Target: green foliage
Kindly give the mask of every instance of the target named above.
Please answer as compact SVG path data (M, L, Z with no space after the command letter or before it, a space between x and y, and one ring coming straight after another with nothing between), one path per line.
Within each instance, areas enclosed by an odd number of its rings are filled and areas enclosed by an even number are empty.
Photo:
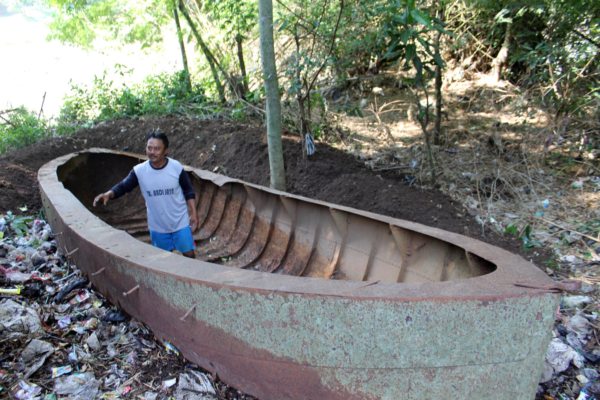
M536 247L540 247L541 245L538 241L533 238L531 225L528 224L521 228L514 224L506 226L504 233L507 235L514 236L520 240L524 249L530 249Z
M43 118L39 118L36 114L22 107L0 113L0 154L4 153L8 151L30 145L47 136L48 132L47 122Z
M141 84L133 85L118 84L104 76L95 78L91 87L85 87L73 85L70 92L66 97L60 113L59 121L63 124L94 122L124 117L147 115L162 115L183 112L186 108L196 104L201 104L207 101L203 89L199 86L193 87L192 92L188 91L184 70L173 74L163 74L147 77Z
M236 35L240 35L245 39L248 33L254 30L256 26L258 17L258 2L254 0L209 0L204 2L204 6L212 18L217 24L221 31L233 41Z
M597 113L600 103L598 97L598 79L600 66L597 57L600 33L600 3L593 0L556 1L552 0L537 0L529 2L475 0L464 2L454 1L454 15L450 16L451 24L459 33L457 44L461 43L463 57L472 56L475 64L480 56L485 55L484 65L488 65L491 60L500 50L506 29L511 29L507 79L526 87L539 89L542 95L538 97L545 107L550 109L558 116ZM477 41L475 46L473 38Z
M162 40L161 27L170 21L171 16L164 1L155 0L123 1L117 0L85 1L47 0L48 5L52 7L55 13L54 19L50 25L51 32L49 38L87 48L93 47L95 40L100 38L123 43L141 43L143 47L148 47Z
M29 231L29 227L34 220L34 216L19 216L15 215L9 210L4 217L5 222L8 229L16 234L21 237L26 235Z

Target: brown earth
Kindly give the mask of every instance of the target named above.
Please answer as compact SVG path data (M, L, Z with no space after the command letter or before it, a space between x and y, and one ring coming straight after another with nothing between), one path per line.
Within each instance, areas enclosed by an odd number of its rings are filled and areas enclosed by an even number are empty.
M166 132L171 140L170 155L186 164L265 186L269 186L269 166L265 130L260 124L242 124L224 120L202 120L171 116L173 117L128 119L102 123L92 128L82 130L73 136L51 138L22 149L0 156L0 212L26 213L30 214L42 210L36 177L37 170L46 162L61 155L92 147L98 147L144 153L145 133L155 128ZM317 153L309 158L303 157L301 145L297 136L285 136L283 142L286 173L287 191L304 196L425 224L477 238L516 252L522 252L517 241L490 231L483 233L481 227L461 205L439 191L408 185L406 177L397 171L374 172L353 156L322 143L317 143ZM528 253L527 257L540 264L545 261L545 255Z

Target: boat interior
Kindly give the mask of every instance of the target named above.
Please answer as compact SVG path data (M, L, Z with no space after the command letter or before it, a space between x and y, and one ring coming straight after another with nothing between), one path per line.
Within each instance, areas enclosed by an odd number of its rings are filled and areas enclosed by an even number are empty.
M298 276L373 282L437 282L470 278L490 273L496 269L495 265L456 245L408 229L396 224L344 210L333 204L328 205L266 190L238 181L219 185L211 180L201 178L192 170L190 174L195 189L199 226L194 234L197 258L227 267ZM141 157L118 153L83 152L58 168L58 179L94 214L117 229L124 230L142 242L149 243L145 204L138 189L119 199L109 202L107 206L91 207L94 196L108 189L128 174L134 165L145 160Z

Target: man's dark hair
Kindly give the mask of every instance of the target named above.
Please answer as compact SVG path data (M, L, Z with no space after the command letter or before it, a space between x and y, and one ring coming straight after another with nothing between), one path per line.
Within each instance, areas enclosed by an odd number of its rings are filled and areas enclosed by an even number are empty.
M152 131L147 134L146 141L150 140L151 139L157 139L162 141L166 150L169 146L169 142L168 138L166 134L157 130L156 131Z

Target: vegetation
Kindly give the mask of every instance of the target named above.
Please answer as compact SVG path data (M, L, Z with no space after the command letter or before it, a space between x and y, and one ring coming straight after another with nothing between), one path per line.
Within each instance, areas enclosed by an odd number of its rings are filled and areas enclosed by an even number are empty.
M0 154L4 153L11 150L32 144L48 135L47 122L34 113L22 107L8 110L0 112Z
M285 129L303 136L310 134L324 140L334 139L337 135L330 114L334 101L343 92L366 98L364 83L385 76L392 86L405 88L411 93L424 140L424 149L433 182L440 168L435 149L444 145L442 81L446 73L461 70L465 76L482 73L495 80L504 79L521 88L526 98L552 115L552 137L559 137L572 126L582 130L587 141L597 127L600 94L598 90L600 30L600 3L592 0L559 1L539 0L527 2L476 0L399 0L391 2L386 0L294 0L275 3L274 18L274 44ZM45 0L55 13L51 38L89 48L100 40L110 40L117 44L137 43L150 50L165 40L164 30L177 28L183 63L183 72L150 77L141 85L119 85L105 77L97 77L90 87L74 86L57 121L45 121L26 109L3 111L1 151L35 140L46 135L67 133L72 126L120 117L150 114L221 112L228 109L237 118L252 115L264 116L265 95L259 59L258 2L251 0L176 0L165 2L156 0L73 2L61 0ZM362 112L359 105L344 106Z

